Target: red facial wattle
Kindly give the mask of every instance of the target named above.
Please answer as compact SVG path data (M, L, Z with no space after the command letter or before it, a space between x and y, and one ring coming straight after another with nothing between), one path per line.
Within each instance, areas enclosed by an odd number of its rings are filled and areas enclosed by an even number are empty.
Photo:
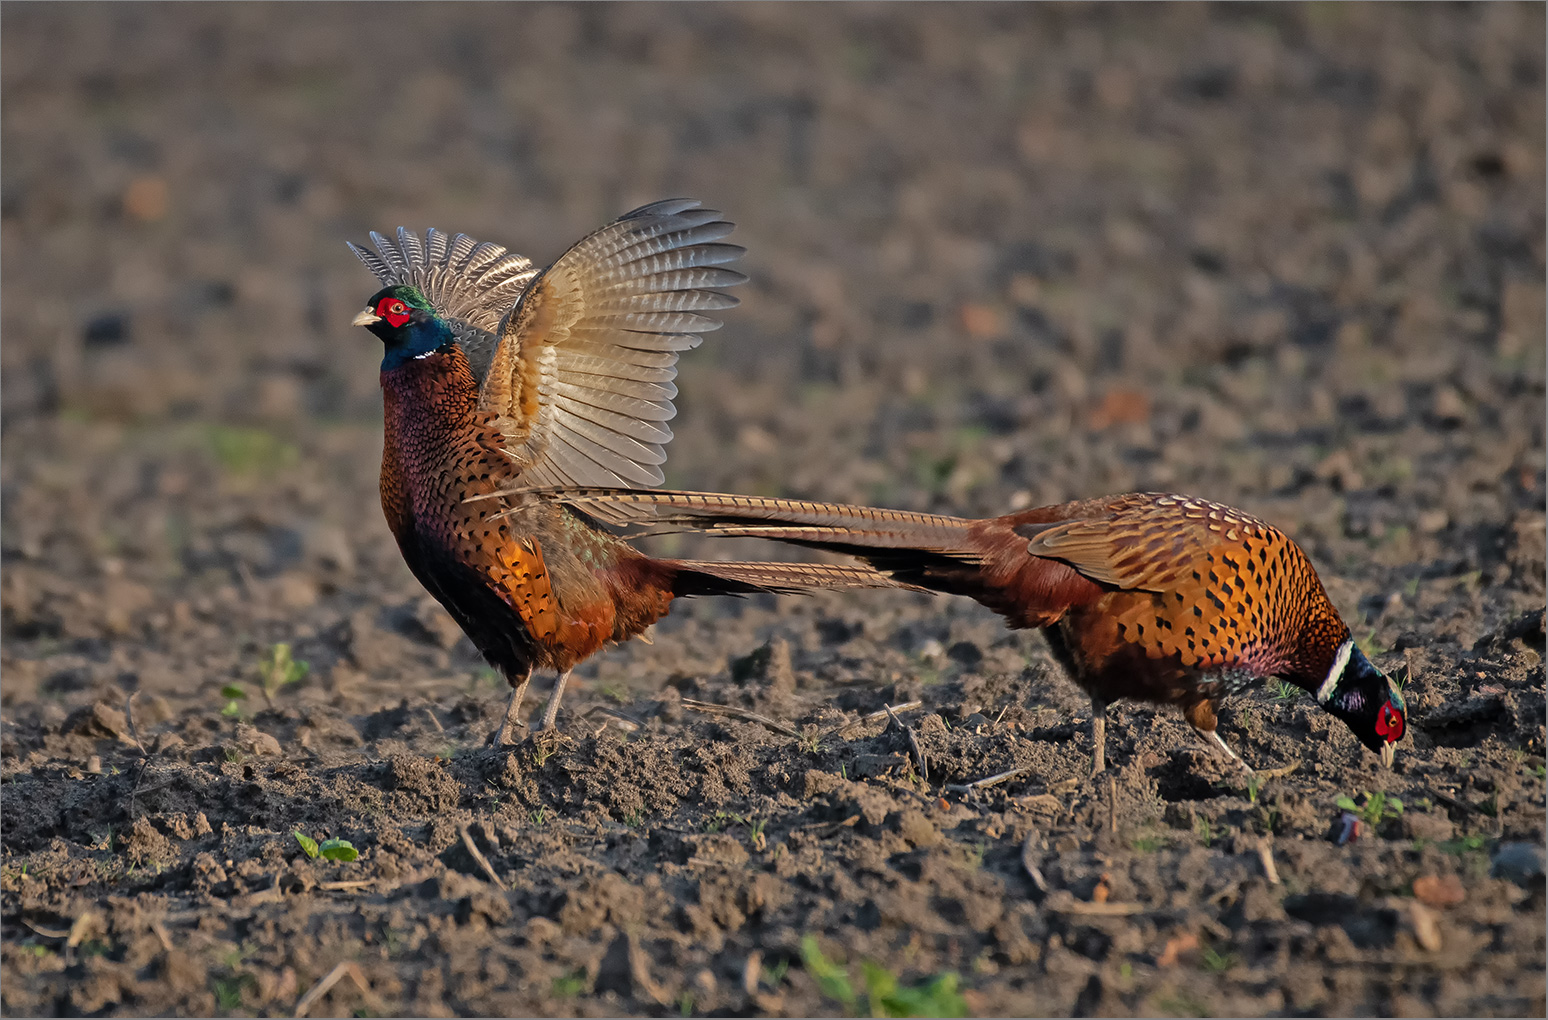
M1384 737L1387 743L1394 743L1401 739L1405 731L1405 723L1401 714L1400 715L1389 701L1382 705L1375 723L1375 729L1378 735Z
M387 297L382 299L377 308L377 315L395 328L401 327L410 319L410 310L399 298Z

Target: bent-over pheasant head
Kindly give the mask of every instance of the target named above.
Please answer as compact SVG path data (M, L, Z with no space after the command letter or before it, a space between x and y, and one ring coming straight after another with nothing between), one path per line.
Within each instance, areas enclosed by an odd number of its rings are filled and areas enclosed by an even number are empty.
M1353 643L1352 639L1346 639L1340 647L1326 679L1316 693L1317 700L1326 711L1342 720L1365 746L1379 754L1384 765L1391 767L1397 742L1403 738L1407 730L1406 705L1399 686L1375 666Z
M370 298L366 308L356 315L351 324L365 327L384 342L385 352L382 367L385 371L418 357L423 357L455 342L455 336L444 321L439 318L425 296L414 286L396 285L383 288Z

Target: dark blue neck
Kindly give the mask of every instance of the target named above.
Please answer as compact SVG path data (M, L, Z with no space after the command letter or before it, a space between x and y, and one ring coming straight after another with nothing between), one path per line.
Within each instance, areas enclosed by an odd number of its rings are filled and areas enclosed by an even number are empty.
M387 340L381 370L386 371L400 367L418 358L424 357L455 342L454 334L440 318L431 317L421 320L408 322Z

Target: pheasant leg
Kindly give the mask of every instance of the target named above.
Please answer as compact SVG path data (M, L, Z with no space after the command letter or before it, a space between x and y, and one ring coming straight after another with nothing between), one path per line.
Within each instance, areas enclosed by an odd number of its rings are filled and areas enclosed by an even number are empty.
M546 731L555 728L556 721L560 703L569 675L569 671L564 671L559 674L546 707L543 719L539 728Z
M493 746L497 747L515 744L514 733L517 727L523 725L520 713L522 703L531 679L531 669L517 684L512 685L512 692L508 701L503 721L489 742Z
M1212 750L1223 753L1227 759L1244 769L1250 775L1254 770L1242 760L1224 741L1217 732L1217 722L1212 702L1202 701L1189 706L1184 711L1185 718L1200 737Z

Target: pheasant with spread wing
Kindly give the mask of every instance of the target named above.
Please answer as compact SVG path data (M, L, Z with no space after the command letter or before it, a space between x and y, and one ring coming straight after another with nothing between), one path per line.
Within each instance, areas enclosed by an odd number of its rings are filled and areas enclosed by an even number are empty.
M699 562L648 558L580 513L557 503L503 509L498 501L468 501L509 486L652 485L661 483L678 357L721 323L710 315L738 302L717 290L746 280L727 267L744 249L722 242L733 226L692 200L668 200L637 209L585 238L544 270L497 245L431 229L424 238L400 228L395 242L373 233L374 250L349 246L383 285L353 321L381 338L385 436L380 481L382 509L409 568L513 687L496 743L511 742L532 670L539 665L559 672L541 726L553 727L570 669L606 645L638 635L666 613L674 597L891 585L886 577L866 568L795 563Z
M1234 508L1183 495L1144 493L1100 497L979 520L843 505L722 494L616 490L547 492L509 498L563 502L613 524L696 529L723 536L756 537L849 554L904 583L973 598L1006 618L1013 628L1042 628L1057 658L1091 699L1095 774L1105 768L1105 712L1110 701L1126 698L1176 706L1208 744L1240 763L1216 731L1216 708L1222 696L1274 675L1303 688L1389 766L1407 721L1403 693L1355 645L1304 551L1280 530Z

